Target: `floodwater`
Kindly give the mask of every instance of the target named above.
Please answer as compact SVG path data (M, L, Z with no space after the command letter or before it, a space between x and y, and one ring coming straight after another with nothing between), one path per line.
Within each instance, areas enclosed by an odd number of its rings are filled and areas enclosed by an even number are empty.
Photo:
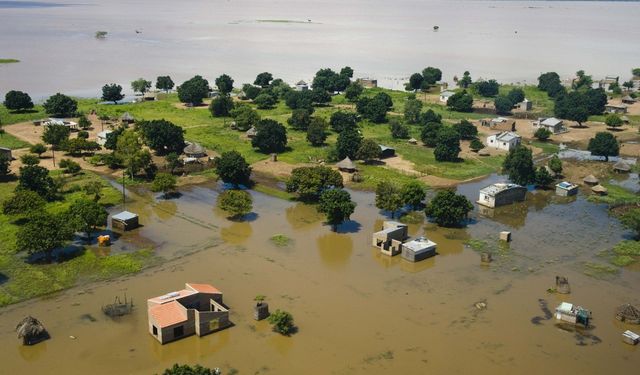
M273 1L251 0L111 0L44 0L36 1L0 1L0 57L20 59L21 63L0 65L0 95L11 89L25 90L37 99L59 91L80 96L96 97L104 83L117 82L128 90L132 79L170 74L177 84L198 73L212 81L220 74L229 73L238 83L252 82L257 73L267 70L291 83L301 79L310 80L318 68L351 65L358 76L373 76L385 87L400 89L409 75L429 65L441 67L447 81L469 69L473 78L495 78L504 82L533 83L541 72L557 71L565 78L582 68L598 78L611 74L626 79L640 60L640 51L635 41L640 40L640 28L634 26L640 16L639 2L580 1L372 0L279 0ZM109 32L104 40L95 39L96 30Z
M242 374L311 374L540 373L555 369L589 374L634 372L638 365L640 350L622 343L620 335L628 327L613 318L614 307L625 302L637 303L640 274L632 269L623 269L619 275L603 279L583 275L583 262L600 262L596 255L630 234L607 216L606 206L588 203L582 194L576 198L558 199L549 192L530 192L526 203L484 214L474 212L472 222L467 229L443 229L430 224L409 226L412 237L424 234L438 243L438 256L412 265L399 257L387 258L370 245L371 232L378 230L384 217L373 205L374 195L362 192L351 192L358 205L352 220L334 234L310 205L279 200L253 192L254 212L247 221L231 222L213 208L218 188L212 184L184 188L181 198L163 202L149 195L132 195L126 208L139 213L144 227L123 237L116 242L151 241L157 245L157 254L170 260L143 273L103 283L85 285L41 299L36 299L0 310L0 361L3 373L43 372L47 373L142 374L157 373L177 362L221 367L227 374L232 367ZM223 291L235 327L200 338L194 336L162 346L147 332L145 299L179 289L188 281L211 283ZM289 338L271 332L268 323L252 320L253 296L265 294L272 310L284 309L292 313L300 330ZM558 328L548 312L563 300L579 304L593 310L593 329L574 331ZM16 323L27 313L39 318L53 338L33 347L23 347L13 332ZM125 293L137 304L133 314L114 320L104 317L99 308ZM489 266L481 266L479 254L464 244L469 239L484 240L495 258ZM572 295L547 294L557 274L569 277ZM494 175L483 181L460 186L459 191L475 201L478 188L502 179ZM512 230L514 239L508 246L499 246L496 240L500 230ZM284 234L293 240L289 246L277 247L268 240L275 234ZM486 303L486 310L474 307L480 301Z

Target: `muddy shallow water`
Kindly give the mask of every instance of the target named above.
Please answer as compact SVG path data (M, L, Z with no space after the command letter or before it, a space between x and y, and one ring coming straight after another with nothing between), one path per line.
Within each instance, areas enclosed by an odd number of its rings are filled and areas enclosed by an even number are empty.
M604 280L583 275L583 262L601 261L594 255L629 234L607 216L606 207L587 202L582 194L574 199L559 199L550 192L530 192L526 203L483 214L474 211L472 224L466 229L442 229L430 224L410 226L410 235L426 234L438 244L438 256L416 264L380 255L370 244L371 232L378 229L384 217L374 208L372 193L351 192L358 206L352 220L334 234L310 205L279 200L254 192L254 214L241 223L227 220L213 206L217 192L213 186L186 187L180 199L159 202L148 196L138 197L126 207L141 214L142 229L120 239L119 251L127 251L122 243L153 242L158 255L172 260L140 274L100 284L91 284L0 310L0 336L2 373L34 372L79 374L156 373L178 361L239 370L239 374L468 373L531 373L561 369L585 373L624 372L638 367L640 351L621 342L620 335L628 327L613 318L614 307L625 302L638 303L639 272L623 269L619 275ZM145 298L179 289L188 281L211 283L223 291L235 327L201 338L194 336L162 346L147 333ZM273 312L278 307L292 312L300 331L289 338L272 333L267 323L252 320L252 299L257 294L265 294ZM594 329L583 331L560 330L546 312L564 300L592 309ZM12 330L25 314L33 314L45 324L53 339L32 347L23 347ZM133 314L113 321L102 315L99 308L125 292L138 306ZM482 240L496 251L493 264L481 266L478 253L463 243L471 238ZM573 292L567 296L547 294L556 274L568 276ZM474 201L478 189L501 178L493 176L487 180L462 186L458 189ZM497 246L496 237L500 230L511 230L515 239L507 246ZM284 234L294 241L287 247L277 247L268 240L273 234ZM475 302L485 301L487 309L477 309Z

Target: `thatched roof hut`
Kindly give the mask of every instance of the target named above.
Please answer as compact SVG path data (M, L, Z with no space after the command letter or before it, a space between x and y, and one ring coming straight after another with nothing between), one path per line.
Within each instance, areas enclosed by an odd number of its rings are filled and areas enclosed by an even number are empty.
M479 149L478 154L480 156L490 156L490 151L485 148L484 148L480 150Z
M247 133L245 133L248 138L252 138L256 136L257 134L257 129L255 127L251 127L250 129L245 132Z
M410 144L416 145L418 144L418 140L414 138L410 138L407 142Z
M44 340L49 337L47 332L41 322L30 316L26 316L16 327L16 331L18 338L23 338L23 345L32 345Z
M351 173L356 171L358 169L357 168L354 162L347 156L346 158L336 164L339 170Z
M593 192L599 195L606 195L608 191L605 187L599 184L595 186L594 186L591 188L592 192Z
M630 172L631 168L631 166L623 161L621 160L616 163L615 163L613 167L614 171L621 173L626 173Z
M128 112L125 112L121 117L121 121L124 123L133 123L135 120L133 116Z
M186 146L183 150L184 154L188 157L193 157L198 158L203 157L206 155L206 151L204 147L197 143L190 143L190 144Z
M640 324L640 310L637 308L629 304L623 304L616 309L616 319L627 323L634 324Z
M600 182L599 181L594 175L587 175L583 180L583 182L589 185L596 185Z

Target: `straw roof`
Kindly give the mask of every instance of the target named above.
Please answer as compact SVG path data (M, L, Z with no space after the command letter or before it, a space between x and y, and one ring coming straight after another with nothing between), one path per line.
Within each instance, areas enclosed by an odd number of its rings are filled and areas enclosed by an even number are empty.
M200 144L196 143L191 143L184 148L183 152L187 155L198 155L205 154L205 149Z
M249 137L252 137L256 135L257 133L257 129L255 127L251 127L250 129L246 131L246 135Z
M416 144L418 143L417 139L413 138L410 138L407 142L411 144Z
M26 344L31 340L37 338L46 333L46 330L42 324L36 319L31 316L27 316L16 326L16 330L18 338L23 338Z
M614 163L613 169L617 171L629 172L631 169L631 167L626 163L622 161L618 161L615 165Z
M603 186L599 184L597 185L592 187L591 190L596 193L602 194L606 194L608 190Z
M478 151L478 155L481 156L490 156L490 154L489 150L485 149L482 149Z
M346 158L341 161L336 164L336 165L339 169L350 170L355 170L357 169L355 163L347 156Z
M591 184L598 184L599 182L599 180L593 175L589 175L585 177L583 181L586 183Z
M134 117L128 112L126 112L121 116L121 120L126 121L134 121Z
M637 308L629 304L623 304L616 309L616 317L618 320L633 324L640 324L640 310Z

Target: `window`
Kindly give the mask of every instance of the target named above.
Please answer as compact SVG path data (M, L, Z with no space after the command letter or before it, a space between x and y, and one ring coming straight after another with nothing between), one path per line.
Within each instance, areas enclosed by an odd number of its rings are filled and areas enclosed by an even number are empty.
M178 326L180 327L175 327L173 331L174 333L174 337L179 337L184 335L184 326Z
M157 336L158 334L158 330L156 326L153 326L152 328L152 332L154 336Z

